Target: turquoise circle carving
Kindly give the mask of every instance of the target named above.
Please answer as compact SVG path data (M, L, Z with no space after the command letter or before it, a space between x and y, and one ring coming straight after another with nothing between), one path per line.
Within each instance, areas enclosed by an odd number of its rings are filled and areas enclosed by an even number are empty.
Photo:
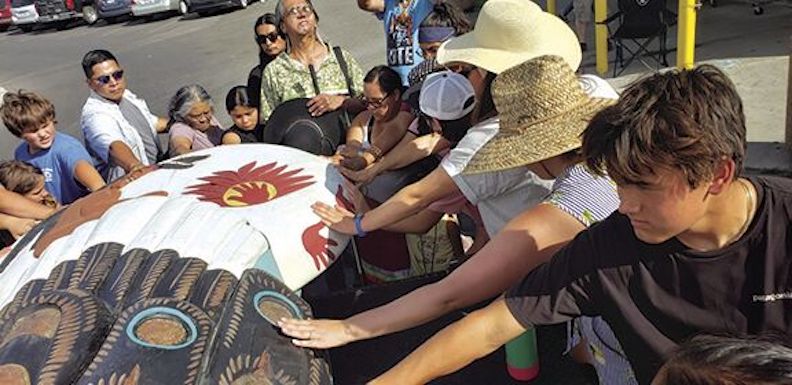
M126 329L127 336L136 344L146 347L169 350L177 350L188 346L194 342L197 338L198 333L194 322L191 317L176 309L168 307L153 307L144 310L136 314L129 323ZM188 335L185 341L177 345L167 345L153 344L139 339L135 334L135 328L140 322L157 315L166 315L178 318L188 330Z

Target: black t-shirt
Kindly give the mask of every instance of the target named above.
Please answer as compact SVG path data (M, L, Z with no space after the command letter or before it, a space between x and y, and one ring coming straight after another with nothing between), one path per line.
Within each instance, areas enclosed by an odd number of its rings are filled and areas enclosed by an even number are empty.
M792 179L762 177L751 180L757 189L759 206L747 232L737 241L719 250L708 252L697 252L689 249L675 238L658 245L647 244L636 238L627 217L616 212L600 223L581 233L549 262L540 266L506 293L506 302L513 315L525 327L560 323L582 315L593 316L601 315L610 325L622 346L640 383L649 384L671 349L694 335L704 333L730 333L753 334L771 332L792 335L792 195Z
M227 135L229 133L233 133L237 134L240 138L242 143L257 143L259 142L256 137L256 131L254 130L249 131L243 130L236 126L237 125L233 125L227 129L223 136Z

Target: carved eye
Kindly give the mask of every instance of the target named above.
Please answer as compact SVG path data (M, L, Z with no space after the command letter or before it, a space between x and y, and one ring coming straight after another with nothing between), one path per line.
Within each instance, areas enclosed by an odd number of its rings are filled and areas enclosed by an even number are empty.
M289 298L280 293L272 291L260 291L254 297L253 304L260 315L271 324L276 325L278 320L282 318L303 318L303 315L297 305L292 302Z
M194 322L190 317L178 310L167 307L154 307L143 310L132 318L126 330L128 337L134 342L142 346L170 350L175 350L183 348L194 342L197 337L197 329Z

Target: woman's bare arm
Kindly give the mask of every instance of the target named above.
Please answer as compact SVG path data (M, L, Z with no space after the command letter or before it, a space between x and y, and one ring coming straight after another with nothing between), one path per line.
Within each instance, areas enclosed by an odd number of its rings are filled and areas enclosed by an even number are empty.
M419 288L385 305L356 315L344 320L284 320L281 324L285 333L296 338L295 345L315 348L326 348L339 346L358 340L371 338L415 327L456 309L473 304L500 294L537 266L548 260L565 244L585 228L581 223L563 211L549 204L541 204L517 216L481 250L441 281Z

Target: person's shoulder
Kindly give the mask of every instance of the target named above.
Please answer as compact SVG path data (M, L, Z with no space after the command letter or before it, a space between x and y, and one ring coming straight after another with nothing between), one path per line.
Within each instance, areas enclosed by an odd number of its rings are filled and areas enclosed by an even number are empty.
M469 129L473 131L484 132L496 132L500 129L500 124L499 117L492 117L479 122Z
M82 108L82 114L83 118L106 110L109 105L109 102L97 94L91 91L84 104Z
M170 132L172 136L176 135L181 136L193 136L193 129L188 125L184 123L180 122L176 122L171 125Z
M557 178L554 186L563 189L573 189L585 194L603 191L616 193L616 186L612 179L606 175L598 175L593 172L583 163L579 163L567 169L563 177Z
M26 141L22 140L16 147L14 151L14 156L15 160L23 160L23 161L30 158L28 151L28 144Z
M288 56L287 52L282 52L266 66L264 68L262 72L262 79L266 79L271 82L281 80L284 76L288 76L291 67Z
M72 136L61 132L56 132L56 136L50 151L52 154L62 161L71 162L81 159L90 159L90 156L84 146L79 140Z
M331 47L331 51L334 51L336 48L339 49L345 61L351 65L356 65L357 63L356 59L355 58L352 54L352 53L342 46L340 45L333 45L329 43L327 44ZM335 56L335 52L331 52L334 56Z
M755 177L749 178L752 182L758 183L762 187L767 190L768 193L772 193L779 194L783 196L788 196L792 195L792 178L777 176L759 176Z
M763 202L769 202L772 206L780 205L786 208L786 210L790 212L790 216L792 216L792 179L778 176L760 176L748 178L755 186Z
M72 136L62 132L57 131L55 137L53 148L58 151L71 150L75 148L83 148L83 144L79 140Z
M234 135L238 137L241 130L235 125L233 125L222 131L222 136L220 137L224 137L228 135Z
M616 256L627 250L633 249L638 244L637 239L627 216L615 211L602 220L594 223L585 232L587 241L592 248L603 251L601 255L612 257Z
M260 64L255 66L254 66L249 72L248 78L261 77L263 70Z
M367 109L366 109L357 114L353 120L353 124L355 125L362 126L366 124L371 117L371 111Z
M132 91L128 89L126 89L122 97L125 99L135 101L144 101L143 98L142 98L137 95Z
M263 72L265 74L276 72L285 68L289 63L289 59L288 54L285 50L277 56L269 63L264 67Z
M411 112L402 110L398 112L394 120L399 126L405 129L412 123L416 116Z

